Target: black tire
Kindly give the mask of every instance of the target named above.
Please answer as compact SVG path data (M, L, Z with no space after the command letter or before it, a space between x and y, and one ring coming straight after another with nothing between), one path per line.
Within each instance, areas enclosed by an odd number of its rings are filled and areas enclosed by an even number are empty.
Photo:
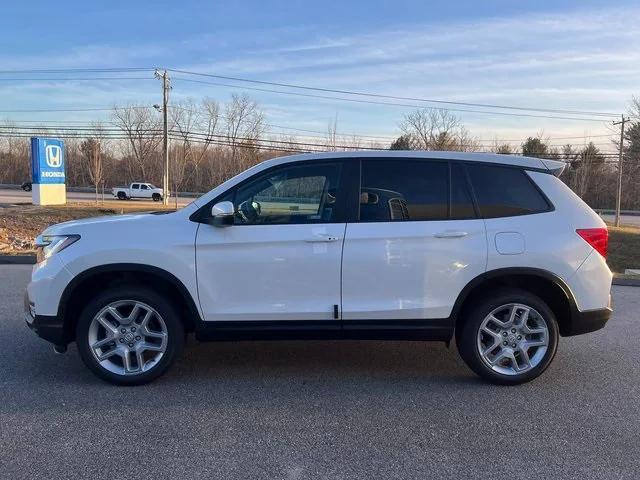
M461 320L462 326L456 330L456 344L462 358L465 362L476 374L492 383L503 385L514 385L531 381L543 373L551 363L556 353L559 336L559 331L556 318L552 311L545 302L535 295L519 289L507 288L497 290L488 298L477 300L466 309ZM540 314L546 324L548 332L548 343L546 352L537 365L522 373L509 375L495 371L483 360L478 347L478 332L485 318L496 309L504 305L513 303L525 305L532 308Z
M133 285L123 285L106 290L90 300L80 315L76 328L76 342L81 359L94 374L103 380L116 385L140 385L150 382L165 373L182 351L184 346L185 336L184 328L173 305L160 294L150 289ZM167 335L167 345L164 353L157 363L148 370L138 374L126 375L118 374L108 370L102 366L94 355L89 345L89 329L94 316L104 307L119 300L132 300L142 302L156 310L166 325Z
M154 202L158 202L161 201L162 198L160 194L156 193L155 193L153 194L152 195L152 199Z
M126 200L127 198L126 194L123 192L121 191L117 193L117 198L120 200Z

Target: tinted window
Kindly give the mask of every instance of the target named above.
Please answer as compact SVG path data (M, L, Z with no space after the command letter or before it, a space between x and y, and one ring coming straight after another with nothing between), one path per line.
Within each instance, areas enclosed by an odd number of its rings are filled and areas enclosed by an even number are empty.
M141 189L147 190L148 188L149 187L145 184L142 184L141 187Z
M135 189L139 189L139 184L133 184L132 188Z
M467 219L476 217L472 199L463 166L453 163L451 167L451 219Z
M533 184L533 182L523 170L514 168L484 165L468 165L467 168L479 206L481 217L502 217L534 213L549 210L549 204Z
M286 166L259 177L238 188L235 193L233 202L236 209L236 224L288 224L311 223L327 223L336 221L336 198L339 194L337 190L341 168L339 164L310 164L299 166Z
M448 219L448 164L444 162L416 161L400 159L380 160L367 160L362 160L362 172L360 196L360 221L365 222L390 221L425 220Z

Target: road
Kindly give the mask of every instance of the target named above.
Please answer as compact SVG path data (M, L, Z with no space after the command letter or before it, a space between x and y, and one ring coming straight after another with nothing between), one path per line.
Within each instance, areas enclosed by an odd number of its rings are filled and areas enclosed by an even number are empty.
M32 192L27 192L17 189L0 189L0 204L30 202L32 197ZM95 202L95 194L91 193L77 192L67 192L67 200L75 202ZM191 202L194 198L188 198L178 197L178 204L183 206ZM129 202L144 203L154 203L152 200L132 200ZM113 196L109 193L105 193L105 200L114 200ZM170 198L170 204L174 204L175 200L174 198Z
M621 215L620 218L621 225L626 225L640 227L640 216L636 215ZM605 221L613 223L615 219L615 215L605 214L600 215Z
M30 270L27 266L0 265L0 363L0 469L3 478L265 478L270 479L511 478L637 479L640 471L640 290L634 287L614 287L615 315L604 330L585 336L562 339L556 359L548 371L538 380L519 387L498 387L481 382L463 364L453 347L415 342L256 342L199 344L191 339L183 356L168 374L147 387L117 388L99 381L84 368L73 345L66 355L55 355L49 345L24 327L21 310L22 295Z

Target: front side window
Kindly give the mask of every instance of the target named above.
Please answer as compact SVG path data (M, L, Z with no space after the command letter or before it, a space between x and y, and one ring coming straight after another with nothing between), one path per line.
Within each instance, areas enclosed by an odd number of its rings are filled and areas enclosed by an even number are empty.
M336 163L285 166L259 177L238 188L232 196L236 212L235 224L240 225L244 224L257 225L286 224L327 223L336 221L337 200L341 166Z
M360 198L360 222L413 221L418 220L443 220L448 218L448 206L449 188L448 184L449 170L447 162L399 159L367 160L362 162Z
M549 211L550 206L545 198L535 186L524 170L510 167L486 165L468 165L467 169L476 197L481 216L485 218L505 217Z
M145 184L142 184L141 187L143 190L147 190L148 188L149 187Z

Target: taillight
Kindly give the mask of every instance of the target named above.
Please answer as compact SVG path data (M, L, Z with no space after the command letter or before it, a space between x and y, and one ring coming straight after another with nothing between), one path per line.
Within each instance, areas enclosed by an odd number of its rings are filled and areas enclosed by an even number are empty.
M608 244L608 229L605 227L603 228L577 229L576 232L590 245L601 255L606 258L607 254Z

